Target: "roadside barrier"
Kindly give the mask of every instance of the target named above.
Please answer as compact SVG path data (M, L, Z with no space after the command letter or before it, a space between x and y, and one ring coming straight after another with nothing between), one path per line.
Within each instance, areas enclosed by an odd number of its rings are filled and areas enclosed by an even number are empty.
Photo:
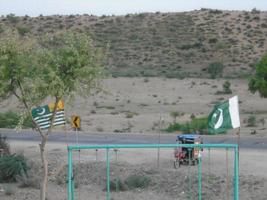
M117 159L117 151L123 149L167 149L180 148L197 149L199 153L197 165L198 165L197 170L197 174L198 182L197 180L198 187L197 192L198 190L198 195L197 199L202 200L202 162L201 149L208 149L209 153L209 166L210 164L210 149L225 149L226 151L227 177L228 175L228 150L232 149L234 154L234 163L233 184L233 195L232 200L239 200L239 182L238 178L239 174L239 162L238 145L236 144L113 144L109 145L78 145L68 146L68 169L67 184L68 200L75 200L74 196L75 190L74 184L73 161L73 151L90 150L88 149L95 150L96 156L97 159L97 154L99 150L105 150L106 176L106 200L111 200L110 193L111 193L110 186L110 155L111 151L116 151L116 161ZM192 199L189 191L189 195L188 199ZM189 179L189 185L192 180ZM228 181L226 186L229 187ZM190 184L189 189L190 191ZM210 174L210 168L209 171Z

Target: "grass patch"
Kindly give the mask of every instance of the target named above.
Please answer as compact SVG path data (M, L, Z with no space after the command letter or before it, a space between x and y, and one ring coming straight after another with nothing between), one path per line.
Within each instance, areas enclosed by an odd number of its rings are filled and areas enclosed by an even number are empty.
M132 176L127 177L125 181L126 186L127 185L129 189L142 188L142 189L147 188L151 180L150 178L146 176L136 175L130 175Z

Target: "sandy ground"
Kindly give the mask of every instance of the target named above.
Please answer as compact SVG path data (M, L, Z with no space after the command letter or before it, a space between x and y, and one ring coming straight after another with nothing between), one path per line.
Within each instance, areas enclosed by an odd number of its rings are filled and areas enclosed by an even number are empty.
M181 80L175 79L153 78L111 78L103 80L103 92L96 94L85 99L77 96L75 101L65 106L66 114L69 121L71 115L77 115L81 116L82 122L82 130L88 132L123 132L146 133L154 133L159 130L159 121L161 116L163 120L162 127L168 126L174 119L169 115L173 111L177 111L185 115L177 118L177 122L184 122L190 120L190 116L193 114L197 117L206 116L210 113L215 103L227 100L230 96L239 95L241 126L241 134L250 134L252 129L257 129L257 133L265 135L260 119L267 119L266 99L260 98L258 94L251 94L248 90L248 80L229 80L233 93L228 95L215 95L215 93L222 90L222 86L225 80L197 79L185 79ZM15 98L13 98L0 104L1 111L18 108ZM246 125L247 118L252 114L256 116L258 126L255 128L247 128Z
M118 200L129 199L135 200L140 199L144 200L147 199L166 200L177 199L186 199L190 193L193 199L197 199L197 166L182 166L178 169L174 169L173 164L173 149L160 149L160 168L157 167L157 149L149 149L147 150L135 149L128 150L122 149L117 152L117 156L114 150L110 150L111 166L111 181L119 177L122 181L132 174L150 177L151 181L147 189L141 189L129 190L121 192L112 192L111 197ZM105 150L99 150L97 154L94 150L84 150L79 153L75 151L73 155L75 179L77 183L76 194L76 199L86 200L89 199L105 199L105 183L106 179L105 174ZM205 150L202 152L203 164L203 199L232 199L232 188L233 164L234 158L233 151L228 150L228 162L226 156L227 152L225 149L219 150L212 149L211 151ZM266 166L267 157L266 150L261 150L241 149L240 154L240 173L239 177L240 185L239 189L240 195L240 199L245 200L255 199L260 200L266 199L267 193L267 164ZM67 195L66 184L66 174L67 154L66 145L54 143L48 145L49 153L49 186L48 199L56 200L66 199ZM38 199L39 190L31 187L27 188L20 188L18 184L1 184L2 188L12 187L15 193L8 197L4 192L0 192L0 199L4 200L27 199L31 200ZM11 143L12 152L23 153L30 160L34 162L38 167L40 162L38 144L34 142L14 142ZM37 169L36 174L40 173Z
M184 113L182 117L177 118L178 123L189 120L192 114L199 117L208 115L216 102L225 100L234 95L238 95L240 102L241 135L250 135L251 130L256 130L258 136L267 137L266 131L258 120L267 118L266 100L250 93L248 89L246 80L229 80L234 94L228 95L215 95L216 91L221 91L224 80L186 79L181 80L158 78L112 78L103 81L103 87L105 91L85 99L77 97L75 101L65 107L67 118L74 114L82 117L82 131L89 132L113 132L154 133L159 130L160 115L163 119L162 129L174 120L169 116L172 111ZM111 155L112 160L111 167L111 179L119 177L123 180L132 174L137 174L151 177L151 183L147 189L131 190L112 194L112 199L117 200L152 199L157 200L186 199L188 194L188 180L192 174L192 199L197 199L196 188L196 167L183 166L177 170L173 168L173 150L160 150L160 168L157 168L157 150L121 150L118 155L118 163L114 151ZM240 200L265 200L267 195L267 157L266 150L241 149L240 156ZM81 181L77 186L76 199L86 200L105 199L105 175L104 152L99 151L97 157L95 151L81 151L80 157L76 151L74 157L76 177L80 177ZM232 188L232 181L227 181L226 150L212 150L209 157L207 149L203 154L203 199L210 199L214 200L229 199L226 194L232 195L232 192L226 189L226 181ZM66 199L66 173L67 151L65 145L53 143L48 145L49 153L49 200ZM39 196L39 190L32 187L26 188L21 188L16 184L1 184L0 189L0 200L17 200L21 199L36 200ZM34 173L38 179L40 161L38 144L33 142L11 142L12 152L21 152L37 166ZM1 103L0 107L2 112L12 109L19 109L14 98ZM250 128L245 126L247 119L252 114L257 117L257 127ZM228 168L230 180L233 174L233 153L229 152ZM8 188L13 188L13 195L7 196L4 191ZM229 131L229 134L233 134L237 131Z

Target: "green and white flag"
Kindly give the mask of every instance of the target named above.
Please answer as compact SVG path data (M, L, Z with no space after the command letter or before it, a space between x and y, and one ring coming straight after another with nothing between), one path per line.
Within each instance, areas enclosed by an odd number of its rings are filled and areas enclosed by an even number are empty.
M32 111L31 111L34 121L39 125L40 129L44 130L49 128L51 124L51 118L53 113L53 109L47 105L46 105L44 106L43 106L32 109ZM61 108L62 109L57 109L53 125L54 126L62 125L66 123L65 118L64 111L64 107L63 109Z
M236 128L240 127L239 109L238 104L238 96L234 96L227 101L215 106L213 110L210 114L208 118L208 131L210 134L214 134L225 133L227 130Z

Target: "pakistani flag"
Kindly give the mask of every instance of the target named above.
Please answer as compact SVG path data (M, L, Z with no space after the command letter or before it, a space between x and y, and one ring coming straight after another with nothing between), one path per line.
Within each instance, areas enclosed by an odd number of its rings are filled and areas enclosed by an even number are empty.
M32 109L31 113L34 120L39 126L41 130L48 129L51 125L51 120L54 108L51 106L46 105L44 106L43 106ZM64 113L64 106L58 106L55 117L53 125L54 126L62 125L66 123ZM60 105L63 105L63 103L61 100Z
M239 111L238 102L238 96L235 96L224 102L222 104L216 105L212 112L210 114L208 118L208 130L210 134L212 134L225 133L227 130L236 128L240 127Z

